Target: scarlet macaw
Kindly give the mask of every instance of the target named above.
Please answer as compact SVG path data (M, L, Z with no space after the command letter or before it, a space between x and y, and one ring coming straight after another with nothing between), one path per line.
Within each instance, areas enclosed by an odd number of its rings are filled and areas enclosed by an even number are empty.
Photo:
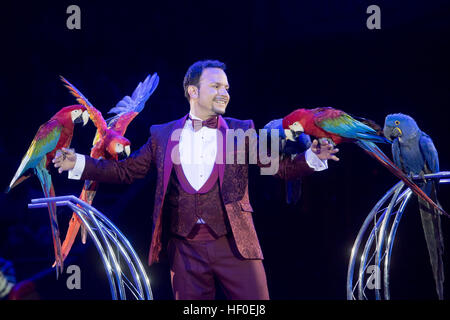
M414 119L407 115L400 114L391 114L386 117L383 131L385 136L389 139L393 141L392 147L392 151L394 162L405 174L414 175L422 175L432 173L439 172L439 163L438 154L431 138L425 133L421 131ZM439 299L443 300L444 265L443 261L444 245L440 218L428 204L419 198L419 209L420 213L434 278ZM419 184L422 189L433 201L437 202L436 182L431 180L425 181Z
M31 176L30 169L32 169L34 173L38 178L44 193L45 197L54 197L55 193L50 174L47 169L55 155L57 150L69 147L73 136L74 123L83 122L83 126L88 122L89 116L84 106L80 105L72 105L63 108L58 112L48 121L40 126L34 138L8 188L6 192L8 192L23 181ZM62 273L63 263L56 211L56 205L53 203L48 206L50 219L56 263Z
M108 121L108 125L102 115L83 95L83 94L65 79L61 77L62 80L71 93L76 97L77 101L86 107L89 114L97 129L90 155L93 158L98 159L102 158L110 160L128 157L130 154L130 144L129 140L123 137L129 124L139 113L144 107L147 100L157 87L159 80L159 76L155 73L152 77L148 76L143 83L140 82L133 93L132 97L126 96L113 108L108 112L117 114ZM76 213L73 213L65 239L62 245L62 251L63 259L65 259L69 253L79 229L81 222ZM99 184L95 181L86 180L79 198L87 203L92 204L94 198ZM82 242L86 243L86 231L82 227Z
M379 149L376 143L390 143L390 141L384 137L381 128L371 120L361 119L361 121L355 119L343 111L329 107L324 108L306 109L298 109L283 118L283 127L286 131L286 135L292 139L294 134L303 133L314 136L318 138L325 138L332 141L335 145L345 142L354 142L383 165L392 173L400 179L419 197L430 204L443 214L449 216L445 211L436 204L413 182Z

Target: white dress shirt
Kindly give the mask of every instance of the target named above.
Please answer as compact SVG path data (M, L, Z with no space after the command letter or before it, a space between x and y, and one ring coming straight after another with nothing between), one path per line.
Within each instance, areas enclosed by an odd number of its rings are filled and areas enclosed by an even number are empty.
M203 126L200 130L196 131L194 130L192 120L188 118L185 123L183 130L181 132L179 144L180 161L183 172L191 186L197 191L203 186L210 176L213 170L217 153L217 129L210 128ZM191 119L202 120L191 113L190 113Z

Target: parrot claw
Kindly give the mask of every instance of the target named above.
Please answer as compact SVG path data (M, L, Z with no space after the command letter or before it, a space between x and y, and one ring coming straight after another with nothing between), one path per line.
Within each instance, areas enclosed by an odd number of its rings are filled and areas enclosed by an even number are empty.
M57 281L59 277L60 276L58 275L63 273L63 266L61 262L59 262L55 261L52 266L52 268L56 268L56 277Z
M421 170L419 174L419 177L422 179L423 183L427 183L427 179L425 178L425 174L423 170Z

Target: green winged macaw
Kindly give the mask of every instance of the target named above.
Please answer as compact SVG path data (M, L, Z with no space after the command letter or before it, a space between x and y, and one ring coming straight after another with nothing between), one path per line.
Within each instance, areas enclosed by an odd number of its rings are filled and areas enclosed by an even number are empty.
M30 170L38 177L45 196L46 197L54 197L55 193L50 174L47 169L58 150L69 147L73 136L74 123L82 122L84 126L89 121L89 116L84 106L80 105L72 105L63 108L58 112L48 121L40 126L28 150L22 160L19 167L10 184L6 192L8 192L23 181L31 176ZM53 203L48 206L56 262L61 272L63 268L63 261L61 253L61 246L56 211L56 205Z
M130 156L130 141L123 136L125 133L129 124L143 109L147 100L156 88L159 82L159 77L155 72L152 77L148 76L143 83L140 82L131 97L126 96L113 108L108 112L117 114L106 122L101 114L78 89L61 76L61 79L72 95L74 95L79 103L86 107L90 117L97 129L90 155L93 158L98 159L103 158L108 160L112 159L117 160ZM80 227L81 223L76 213L73 213L65 239L62 245L62 254L64 260L70 251ZM79 198L87 203L92 204L94 198L99 184L95 181L86 180ZM86 231L82 227L82 242L86 243Z
M422 176L425 174L439 172L439 162L438 153L431 138L419 128L416 122L412 117L399 113L388 115L385 120L385 124L383 129L385 137L393 141L392 146L392 151L394 162L405 174ZM425 237L436 287L436 291L440 300L444 299L443 287L444 279L444 264L443 260L444 250L443 231L442 233L440 215L436 214L433 209L425 202L419 198L419 209ZM417 183L422 189L433 201L437 202L437 185L436 181L424 179L424 183Z
M361 118L361 122L343 111L329 107L324 108L306 109L298 109L283 118L283 127L286 131L286 135L292 139L294 135L302 133L329 140L336 145L345 142L354 142L370 155L378 161L397 177L403 181L418 197L430 204L437 210L443 214L449 216L446 212L435 203L390 160L378 147L375 143L392 143L383 136L381 127L372 121Z

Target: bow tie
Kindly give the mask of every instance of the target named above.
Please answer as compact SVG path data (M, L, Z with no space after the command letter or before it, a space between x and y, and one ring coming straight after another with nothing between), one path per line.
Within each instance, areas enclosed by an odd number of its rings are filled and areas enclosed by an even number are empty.
M218 117L216 116L211 117L204 121L196 119L192 119L189 115L189 119L191 119L195 133L203 127L206 126L206 127L216 129L217 127L218 121Z

